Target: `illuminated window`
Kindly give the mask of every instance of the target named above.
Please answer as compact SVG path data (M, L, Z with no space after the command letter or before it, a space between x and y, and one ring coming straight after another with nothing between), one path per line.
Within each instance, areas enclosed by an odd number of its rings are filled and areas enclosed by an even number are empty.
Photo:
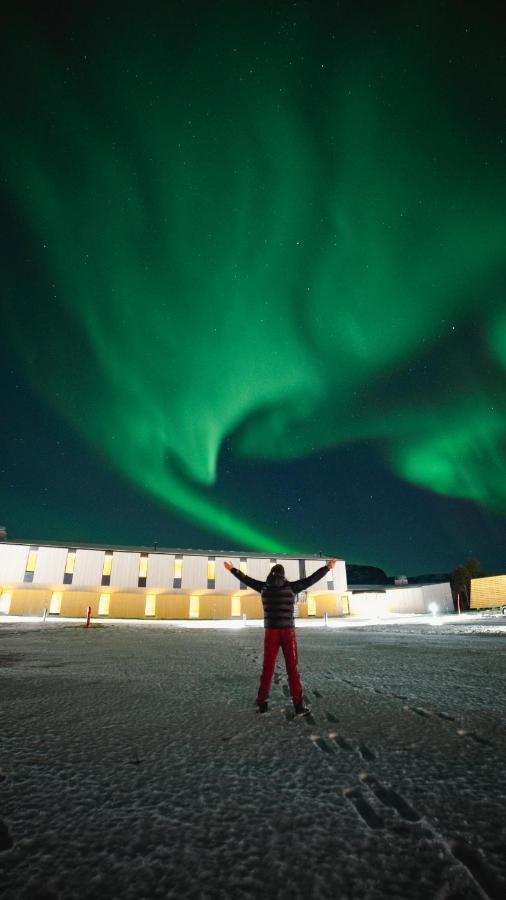
M207 574L207 589L215 589L215 557L208 557Z
M156 612L156 595L152 594L148 594L146 597L145 612L145 616L155 616Z
M69 550L67 556L66 564L65 569L65 574L73 574L75 565L76 554L76 550Z
M110 598L110 594L100 594L99 600L98 611L98 616L108 616L109 614Z
M59 615L61 611L62 597L62 592L54 592L51 596L49 611L50 614Z
M112 568L112 562L113 556L112 551L106 551L104 558L102 573L102 577L101 582L102 586L109 586Z
M29 583L33 582L34 575L37 559L38 547L31 546L29 550L25 571L23 581Z
M308 616L316 616L316 600L314 594L307 594L307 612Z
M349 615L349 599L348 595L344 594L346 595L342 595L342 607L343 615Z
M10 592L3 592L0 597L0 613L9 614L11 600L12 596Z
M146 587L147 580L148 558L148 553L143 553L140 557L139 564L138 583L138 587Z
M66 564L65 566L63 584L70 584L72 583L76 557L76 550L73 549L69 549L67 555Z
M182 574L183 560L182 556L176 556L174 566L174 573L173 588L182 588Z
M199 597L193 595L190 597L189 612L189 618L199 618Z
M233 596L231 603L231 617L241 617L241 596Z

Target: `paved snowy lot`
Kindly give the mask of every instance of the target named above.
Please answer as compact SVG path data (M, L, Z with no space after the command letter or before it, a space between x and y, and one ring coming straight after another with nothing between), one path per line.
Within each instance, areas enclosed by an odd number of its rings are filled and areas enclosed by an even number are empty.
M436 898L440 900L506 896L505 670L506 624L503 617L465 618L436 626L428 621L349 628L300 628L300 669L313 716L292 722L282 661L273 686L271 712L259 717L253 709L263 638L260 628L229 630L110 624L86 630L75 623L0 622L0 886L6 898L254 898Z

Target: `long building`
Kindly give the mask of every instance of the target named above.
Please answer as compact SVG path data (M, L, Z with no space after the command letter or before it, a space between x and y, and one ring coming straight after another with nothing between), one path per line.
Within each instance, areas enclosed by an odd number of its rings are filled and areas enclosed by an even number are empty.
M273 564L279 562L284 565L287 579L294 580L310 575L327 561L317 556L298 558L283 556L274 557L249 553L208 553L200 551L117 548L98 546L61 546L3 542L0 546L0 615L37 616L47 611L50 616L83 617L90 606L94 617L150 619L223 619L236 618L261 619L263 614L260 596L230 574L222 563L227 560L255 579L264 580ZM338 616L348 611L346 571L344 560L338 560L333 570L300 599L297 612L300 617Z
M506 575L497 575L495 576L477 578L471 580L471 590L470 605L471 609L489 609L500 608L503 614L506 615Z
M124 548L99 546L33 544L2 541L0 545L0 616L54 616L83 618L90 607L93 618L158 619L198 619L207 620L244 618L261 621L263 612L259 594L242 584L223 567L225 559L257 580L264 580L273 564L280 561L284 566L287 578L292 581L311 574L326 561L319 556L294 557L280 555L275 558L261 554ZM346 615L368 617L395 614L425 614L435 607L441 612L451 612L453 608L450 584L411 585L382 588L367 586L348 588L345 561L339 559L331 572L306 593L300 595L295 614L300 618L336 617Z

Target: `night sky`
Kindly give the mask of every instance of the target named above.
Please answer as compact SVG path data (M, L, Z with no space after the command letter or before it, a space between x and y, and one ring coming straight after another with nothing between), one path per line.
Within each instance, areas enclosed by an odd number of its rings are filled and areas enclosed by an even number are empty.
M332 555L406 574L447 571L473 556L490 572L504 572L506 527L506 164L506 59L500 4L483 2L236 2L68 2L7 3L0 28L2 247L0 518L11 539L263 551Z

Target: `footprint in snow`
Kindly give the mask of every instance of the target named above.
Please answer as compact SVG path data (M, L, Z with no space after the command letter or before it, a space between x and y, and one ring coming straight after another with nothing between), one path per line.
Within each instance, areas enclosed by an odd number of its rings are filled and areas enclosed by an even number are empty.
M361 780L385 807L389 807L394 809L403 820L410 822L415 822L419 821L421 817L416 810L414 810L406 800L392 788L384 785L374 776L364 772L360 777Z
M0 818L0 852L5 851L11 849L13 845L13 841L8 828L7 824Z

